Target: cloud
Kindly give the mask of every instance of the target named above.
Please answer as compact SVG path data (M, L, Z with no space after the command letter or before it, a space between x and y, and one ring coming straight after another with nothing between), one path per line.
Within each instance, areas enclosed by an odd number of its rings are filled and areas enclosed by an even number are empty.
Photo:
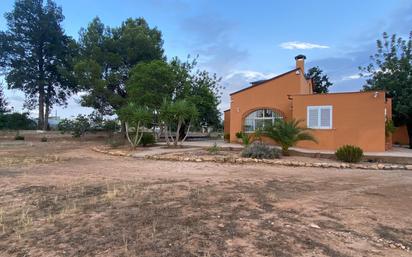
M347 80L353 80L361 78L360 74L354 74L350 75L342 77L341 81L342 80L344 81Z
M248 70L234 70L226 75L223 79L226 81L236 77L240 77L244 78L248 80L265 79L267 79L275 76L275 74L273 73L268 73L266 74L258 71Z
M279 45L281 48L293 50L294 49L325 49L330 48L329 46L317 44L305 42L293 41L289 41L291 42L286 42L282 43Z
M273 73L266 73L258 71L250 70L232 70L227 73L227 75L223 77L222 81L222 85L224 86L222 101L219 107L221 111L230 108L230 96L229 98L230 93L234 92L246 87L250 86L250 82L251 82L263 79L269 79L279 74Z

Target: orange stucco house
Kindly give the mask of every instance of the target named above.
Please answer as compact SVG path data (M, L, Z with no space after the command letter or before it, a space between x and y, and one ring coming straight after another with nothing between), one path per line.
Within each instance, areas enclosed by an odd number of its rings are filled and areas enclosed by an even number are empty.
M318 143L303 141L296 146L303 148L325 150L335 150L345 144L356 145L369 152L384 151L391 147L391 138L385 135L385 121L392 118L391 99L386 97L385 91L313 94L312 81L304 77L304 64L306 57L302 55L295 56L296 68L270 79L252 82L250 86L230 94L230 108L224 112L224 132L230 134L230 142L237 142L236 133L240 131L253 134L256 129L271 125L277 119L294 119L301 120L301 125L312 129L311 133L317 138Z

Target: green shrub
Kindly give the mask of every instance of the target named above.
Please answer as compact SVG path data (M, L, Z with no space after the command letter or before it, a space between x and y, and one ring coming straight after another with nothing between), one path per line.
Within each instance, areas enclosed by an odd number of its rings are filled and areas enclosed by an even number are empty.
M363 156L363 150L359 147L351 145L345 145L339 148L338 148L335 154L338 160L345 162L351 163L355 163L360 162Z
M67 119L63 119L58 123L57 128L60 132L62 134L63 134L67 133L71 131L73 126L73 122L71 120Z
M0 114L0 129L21 130L29 130L36 129L36 122L30 118L28 113L20 113L14 112L16 113L6 113Z
M217 154L219 153L221 149L217 144L216 141L213 146L210 147L206 150L211 154Z
M18 131L15 136L14 139L17 140L25 140L25 137L21 135L20 135L19 131Z
M224 133L224 140L226 141L230 141L230 133Z
M155 142L155 138L153 134L153 133L148 132L144 132L141 139L139 144L143 146L144 147L145 147L149 145L153 145Z
M47 142L48 141L47 137L42 137L41 140L41 142Z
M91 126L89 120L86 115L78 115L72 122L72 136L76 138L78 138L82 136L88 131L89 131Z
M279 149L271 148L267 145L261 142L255 142L244 149L241 154L242 157L252 158L263 159L269 159L280 158L280 153Z
M242 143L246 146L250 145L251 142L250 141L251 137L248 134L241 131L239 132L237 132L236 135L237 138L242 140Z
M392 120L387 120L385 123L385 136L388 137L393 134L396 130L396 128Z

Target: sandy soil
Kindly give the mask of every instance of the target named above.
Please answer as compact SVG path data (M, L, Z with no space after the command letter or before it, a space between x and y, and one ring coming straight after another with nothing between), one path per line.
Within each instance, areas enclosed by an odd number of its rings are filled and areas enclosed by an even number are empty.
M154 161L103 155L90 150L97 142L63 140L58 142L9 144L0 148L0 256L234 256L412 256L406 248L412 249L412 173L407 171L378 171L299 168L272 166L262 164L248 165Z

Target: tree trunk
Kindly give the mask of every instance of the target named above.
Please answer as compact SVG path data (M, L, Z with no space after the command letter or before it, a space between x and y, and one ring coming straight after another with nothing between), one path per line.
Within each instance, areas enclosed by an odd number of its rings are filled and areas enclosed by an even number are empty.
M176 147L179 141L180 133L180 129L182 125L182 121L179 120L177 127L176 133L176 137L174 143L174 144Z
M409 120L406 124L408 134L409 140L409 148L412 149L412 119L410 122Z
M127 129L126 128L126 123L123 121L121 121L121 133L125 139L127 137L126 134L127 133L128 133Z
M45 102L44 87L42 86L40 86L39 91L39 111L38 124L38 128L39 130L43 130L44 128L44 106Z
M45 107L44 122L43 126L43 130L49 130L48 117L49 119L50 108L49 103L46 101Z

